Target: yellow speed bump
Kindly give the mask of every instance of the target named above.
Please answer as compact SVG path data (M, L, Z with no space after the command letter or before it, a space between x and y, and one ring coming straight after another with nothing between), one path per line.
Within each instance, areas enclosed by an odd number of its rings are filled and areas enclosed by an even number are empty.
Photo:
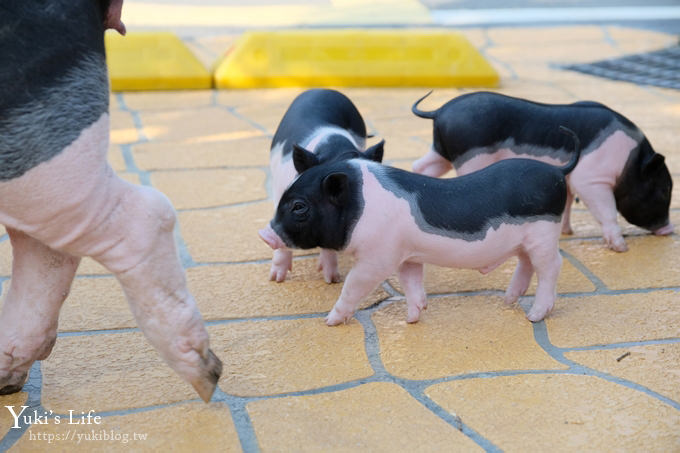
M176 35L167 32L129 33L124 37L110 32L105 35L108 64L112 90L117 91L148 90L201 89L212 88L212 77L210 73Z
M218 88L236 88L330 86L423 86L427 87L462 86L497 87L499 82L499 76L493 68L460 33L445 31L379 30L332 30L260 31L244 33L215 69L215 83Z

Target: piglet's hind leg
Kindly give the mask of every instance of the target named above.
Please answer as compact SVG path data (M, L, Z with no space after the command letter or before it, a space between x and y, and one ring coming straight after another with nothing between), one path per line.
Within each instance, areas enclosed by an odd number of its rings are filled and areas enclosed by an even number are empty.
M534 302L526 317L531 321L536 322L540 321L549 314L553 307L556 299L556 288L562 261L558 248L554 246L554 249L549 250L535 251L530 254L531 262L537 274L538 283Z
M47 358L56 340L59 311L69 292L80 258L56 251L20 231L8 228L13 251L12 281L0 315L0 394L9 394L21 390L29 370L34 361Z
M504 300L506 304L510 305L515 303L519 297L525 294L530 284L534 271L534 269L527 254L522 251L518 256L519 260L511 281L506 291Z

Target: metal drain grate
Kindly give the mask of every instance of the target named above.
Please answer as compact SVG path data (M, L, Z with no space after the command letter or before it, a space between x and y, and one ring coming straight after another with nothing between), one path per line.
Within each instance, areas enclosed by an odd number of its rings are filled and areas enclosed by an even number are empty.
M562 68L611 79L631 82L642 85L650 85L680 90L680 44L662 50L626 56L620 58L604 60L592 63L567 65Z

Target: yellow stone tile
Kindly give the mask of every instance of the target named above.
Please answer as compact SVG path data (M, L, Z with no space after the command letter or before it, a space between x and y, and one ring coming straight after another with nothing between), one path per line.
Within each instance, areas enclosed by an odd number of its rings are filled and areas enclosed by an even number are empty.
M262 451L369 451L373 452L416 451L478 451L482 450L473 441L432 413L415 400L403 388L391 383L371 383L341 391L251 402L247 406Z
M264 128L270 136L273 136L290 103L295 98L291 98L288 103L278 105L256 104L241 106L235 109L239 116L246 118L250 121ZM267 150L270 149L268 145ZM271 138L269 140L271 143Z
M232 140L224 141L200 143L188 145L184 144L160 143L149 142L132 146L132 152L135 162L140 169L147 170L160 170L169 169L222 167L231 166L235 167L246 166L264 166L269 164L269 154L271 139L263 136L253 136L244 138L236 138Z
M271 259L272 251L258 236L257 231L267 225L273 216L274 210L270 201L230 207L199 211L182 212L178 214L182 236L188 247L190 254L196 262L228 262L264 259Z
M7 277L11 276L12 266L12 249L11 244L9 239L0 242L0 276Z
M185 91L127 92L122 94L125 104L129 109L137 111L162 110L182 110L206 107L213 105L214 92L211 90L189 90Z
M53 423L29 428L9 452L26 452L61 451L65 452L120 451L124 449L147 452L162 451L192 452L197 451L213 451L236 452L241 451L240 444L228 407L222 403L190 403L124 415L101 417L100 424L84 425L69 425L68 413L59 424ZM43 438L50 435L57 436L64 440L49 442L38 439L39 432ZM74 414L80 415L80 409L74 409ZM87 414L88 409L81 410Z
M572 210L570 221L574 232L573 237L584 238L602 238L602 228L589 211L582 209L586 206L581 202L575 205L576 209ZM616 220L621 229L624 236L633 236L648 235L649 231L628 223L619 213ZM602 239L599 243L604 248L606 248ZM562 237L567 238L571 236L566 235Z
M232 108L238 108L239 112L244 107L254 107L258 105L261 110L265 112L270 109L279 111L281 117L287 108L296 96L305 90L299 88L277 88L273 89L232 90L221 90L216 92L217 104Z
M607 27L607 32L616 42L617 46L627 53L633 53L646 52L660 49L677 43L677 39L671 34L632 28L616 26Z
M534 81L511 80L504 84L497 92L510 96L531 100L537 102L558 104L571 103L578 100L558 85L553 83L547 84L543 83L539 84ZM552 79L552 74L549 75ZM548 68L546 71L550 71Z
M680 238L676 235L663 237L659 236L646 235L636 237L630 236L625 239L629 249L626 253L617 253L603 247L600 241L589 241L583 240L565 241L561 244L563 249L574 256L606 284L611 289L624 289L670 287L680 286Z
M680 402L680 344L674 344L661 344L629 347L595 351L574 351L565 353L565 357L588 367L635 382L671 399Z
M664 452L677 450L680 443L680 412L640 392L590 376L560 375L520 375L446 382L427 388L425 393L446 410L455 411L466 424L506 452L541 451L561 452L586 451L629 451Z
M676 145L679 139L680 134L673 127L672 129L666 128L648 127L643 131L657 153L663 154L666 158L666 165L670 168L672 173L680 173L680 157L676 154L678 150Z
M540 45L548 47L552 47L556 45L563 46L569 46L573 44L577 44L597 42L604 42L606 37L601 26L559 26L537 27L501 27L489 28L487 32L489 39L496 43L504 45ZM565 42L565 36L569 36L569 40Z
M509 284L518 260L514 257L489 274L483 275L475 270L445 268L426 264L424 278L425 289L428 294L446 293L466 291L493 290L505 291ZM586 277L564 258L558 282L557 291L561 293L594 291L595 287ZM526 295L535 295L536 283L535 274ZM398 279L394 276L388 280L398 291L402 292Z
M220 388L228 394L246 396L270 395L325 387L368 377L374 374L365 352L363 327L354 319L346 325L331 328L325 325L323 318L246 322L210 327L212 349L223 360L224 371L219 383Z
M93 259L88 257L83 257L80 264L78 268L77 275L110 275L111 273L105 268L100 264Z
M245 121L238 118L234 115L222 108L216 107L202 107L190 109L159 111L142 111L140 115L144 133L149 140L174 142L188 145L227 140L235 138L244 138L251 137L261 134L258 130Z
M112 329L136 327L136 322L129 308L122 289L115 278L110 277L102 278L76 278L73 283L68 297L61 309L59 321L59 331L79 331Z
M137 142L139 139L139 134L135 124L131 113L117 110L112 110L110 113L110 140L112 144L125 144Z
M615 58L621 56L622 52L607 42L586 42L566 43L562 46L547 45L539 41L533 43L513 45L505 43L486 49L485 53L492 59L497 59L502 62L520 64L524 62L534 63L539 62L561 64L586 63L608 58Z
M558 298L555 308L546 321L550 341L557 347L574 347L623 342L670 338L677 337L680 330L680 309L678 293L673 291L654 291L647 293L635 294L603 295L573 298Z
M396 303L389 305L374 313L372 317L378 332L383 363L389 372L406 379L433 379L451 375L490 371L529 369L564 369L565 367L548 356L534 341L532 326L520 308L505 308L501 298L496 296L429 298L429 306L421 315L420 322L413 324L406 324L406 303Z
M619 112L633 121L644 119L638 116L634 119L630 114L633 110L632 101L638 102L648 102L657 104L659 99L644 89L646 88L627 82L610 80L602 78L592 78L592 80L581 83L574 83L564 87L567 91L575 96L580 100L590 100L602 103ZM638 124L638 126L644 129L643 124Z
M151 184L169 197L175 208L180 209L205 208L265 199L267 195L265 188L265 172L259 169L241 169L237 170L219 169L202 169L204 170L172 171L159 171L151 174Z
M196 394L191 386L182 380L166 365L140 332L128 332L115 334L66 337L58 338L50 357L42 362L42 374L43 378L42 401L44 407L57 413L68 413L68 410L93 410L97 412L134 408L169 403L196 398Z
M14 406L14 410L17 415L22 411L21 406L25 404L28 398L28 394L22 391L14 394L0 396L0 408L3 408L0 412L0 440L11 430L14 425L14 418L6 407L7 406Z
M277 283L269 280L270 263L261 264L217 265L191 268L186 271L190 289L196 299L204 320L271 316L329 312L340 295L343 283L327 284L317 269L318 257L313 257L293 261L293 269L284 283ZM380 286L363 301L360 308L365 308L390 296ZM339 269L342 276L346 276L351 266L351 259L341 255L339 261Z

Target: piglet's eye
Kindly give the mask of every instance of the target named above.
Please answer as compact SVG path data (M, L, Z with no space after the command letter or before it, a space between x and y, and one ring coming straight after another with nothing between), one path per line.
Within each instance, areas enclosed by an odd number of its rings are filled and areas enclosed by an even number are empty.
M293 204L292 208L292 212L296 215L302 215L308 212L308 208L307 204L302 201L295 201Z

